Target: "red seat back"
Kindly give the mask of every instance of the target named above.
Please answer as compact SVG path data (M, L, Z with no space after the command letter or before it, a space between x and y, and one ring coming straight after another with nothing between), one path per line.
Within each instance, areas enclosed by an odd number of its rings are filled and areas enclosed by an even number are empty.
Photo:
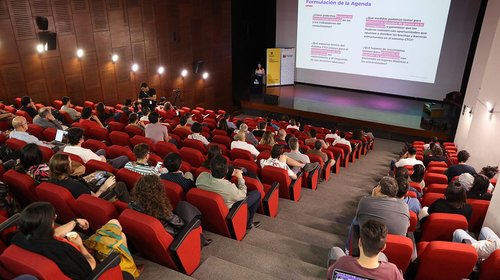
M110 202L100 198L87 194L82 194L76 201L76 205L81 216L87 220L88 220L90 227L93 231L96 231L107 223L110 219L118 219L119 213L115 206Z
M108 128L110 132L117 131L123 132L124 130L125 125L122 123L114 121L112 121L108 123Z
M176 183L166 180L161 180L163 184L168 198L171 204L174 210L179 202L180 201L185 200L185 194L181 186Z
M448 184L448 180L447 176L443 174L433 173L426 173L424 176L424 180L426 184L426 185L435 184Z
M50 159L54 154L53 150L47 147L43 146L38 146L41 152L42 152L43 162L48 163Z
M428 216L422 227L422 232L421 241L433 241L437 240L442 241L452 241L453 233L456 229L468 230L468 224L466 218L462 215L456 214L438 213L434 213Z
M179 151L177 147L173 144L168 142L162 142L164 141L160 142L157 142L155 145L155 150L156 154L163 158L170 152L179 153Z
M5 142L8 147L12 150L17 151L21 150L27 143L23 141L14 138L10 138Z
M230 151L231 160L242 159L252 161L254 161L254 157L253 156L249 151L241 149L235 148Z
M482 280L493 280L498 279L498 275L500 275L500 250L495 250L487 259L482 262L481 267L479 279Z
M106 162L94 160L89 160L85 165L86 170L85 171L86 174L90 174L96 171L106 171L115 174L117 171L112 165Z
M191 131L188 130L183 128L175 128L171 133L176 135L180 137L183 140L187 138L187 136L191 134Z
M467 199L467 204L470 204L472 208L472 214L469 221L469 231L474 232L479 232L481 228L483 223L490 204L490 201L486 200L474 199Z
M226 132L225 131L217 130L215 130L213 131L214 135L212 139L212 142L217 143L219 143L224 145L228 148L226 149L230 149L231 143L232 141L230 137L228 137ZM224 132L226 134L221 135ZM216 133L215 135L216 131L220 131ZM221 134L219 134L217 133L221 133Z
M207 148L201 141L192 139L184 139L182 145L183 143L183 147L189 147L199 151L203 154L206 154L207 150Z
M259 175L259 166L253 161L241 159L237 158L239 159L237 159L233 161L233 165L238 167L242 167L246 169L250 172L256 175Z
M35 190L36 184L34 180L30 176L23 174L11 169L3 174L3 178L5 183L9 186L9 191L13 194L16 199L22 206L26 206L32 202L38 201Z
M196 167L196 168L201 166L205 160L205 158L202 153L198 150L188 147L182 147L179 152L183 160L188 162L191 166Z
M86 134L88 138L89 138L101 141L105 141L109 143L109 133L107 129L103 128L90 128L87 132Z
M15 113L15 115L24 117L28 123L33 123L33 120L29 114L25 111L21 110L17 110Z
M440 193L426 193L422 198L421 203L422 207L427 206L429 206L437 200L441 198L444 198L444 194Z
M284 169L272 166L264 166L261 171L261 177L262 182L268 184L272 184L275 182L279 183L280 192L280 197L297 201L300 197L300 186L298 189L298 193L294 193L294 188L290 188L291 182L292 184L292 179L289 177L288 172Z
M447 169L447 167L437 166L431 166L433 167L428 167L426 171L426 172L433 173L441 174L445 174L445 172Z
M70 125L74 123L74 121L70 114L68 112L61 110L59 110L59 114L63 117L65 123L69 124Z
M43 130L45 129L40 126L35 124L28 124L28 128L27 132L32 135L36 137L40 140L43 141L45 140L45 136L43 134Z
M413 250L413 243L411 239L405 236L394 235L392 234L388 234L386 240L386 247L383 253L388 257L388 261L396 265L400 269L405 272L410 262L412 256Z
M80 216L76 205L76 201L70 192L65 188L48 182L44 182L35 188L37 196L40 201L45 201L51 203L54 207L56 211L57 215L57 221L63 224L69 222L74 218Z
M87 139L86 141L82 143L82 147L85 148L92 150L94 152L95 152L102 149L106 150L107 147L105 143L101 141L93 139Z
M134 137L136 135L144 136L145 135L144 131L140 128L136 126L132 125L128 125L124 127L124 132L126 132L130 137Z
M147 144L149 147L150 151L154 151L155 149L155 145L153 141L149 138L145 137L141 135L135 135L130 139L130 143L132 146L133 147L138 144L143 143Z
M267 151L271 151L272 147L272 146L264 144L258 144L257 147L256 147L259 152Z
M62 101L60 100L53 100L52 105L54 107L58 110L60 110L63 105Z
M109 138L112 145L115 145L124 146L128 147L130 143L129 142L130 137L129 136L127 133L119 131L113 131L109 134Z
M439 193L444 194L448 186L448 184L438 184L434 183L432 184L426 185L425 192L426 193Z
M107 150L106 154L106 158L111 159L113 159L117 157L122 156L124 155L128 157L130 161L135 161L136 159L135 155L134 154L131 149L127 146L111 145L113 146L108 147Z
M138 182L141 177L141 175L140 174L130 170L123 168L121 170L120 168L116 174L117 180L125 183L130 191L134 188L136 183Z
M53 128L47 128L45 129L44 129L43 133L45 140L50 142L51 141L55 140L56 135L57 133L57 129Z

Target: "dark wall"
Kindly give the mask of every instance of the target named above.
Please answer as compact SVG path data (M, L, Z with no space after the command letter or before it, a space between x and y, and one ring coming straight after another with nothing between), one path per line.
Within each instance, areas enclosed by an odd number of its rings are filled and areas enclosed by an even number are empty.
M135 98L141 81L147 81L162 96L170 98L173 87L182 89L182 102L189 106L197 105L211 107L215 106L226 107L231 106L231 66L231 0L197 0L185 1L163 0L0 0L0 99L11 102L16 96L31 95L35 102L49 102L66 94L70 95L76 104L85 100L102 101L108 104L122 102L126 98ZM39 55L35 49L37 42L36 16L46 16L49 21L49 30L57 33L57 49ZM197 60L204 60L204 69L211 74L207 81L201 80L201 74L192 74L192 63ZM76 56L77 47L84 49L85 55L80 61ZM189 74L184 81L179 77L182 68L188 69ZM117 53L121 58L114 65L110 59L112 53ZM167 71L160 77L156 72L159 65L163 65ZM130 70L133 62L139 64L139 71L134 74Z
M233 64L233 98L236 103L247 97L249 86L251 82L251 76L254 72L258 62L261 62L264 67L266 62L266 49L275 47L276 29L276 0L265 0L243 1L234 0L232 3L232 40Z

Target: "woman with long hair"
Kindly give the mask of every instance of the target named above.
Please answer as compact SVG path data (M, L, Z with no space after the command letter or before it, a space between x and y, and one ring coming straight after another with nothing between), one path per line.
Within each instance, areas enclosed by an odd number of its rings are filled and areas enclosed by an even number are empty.
M270 131L265 131L260 141L259 140L259 144L268 145L272 147L276 144L275 140L274 139L274 134Z
M487 176L481 174L477 174L474 179L471 189L467 192L467 198L474 199L491 200L492 196L492 194L487 192L490 184L490 182Z
M24 146L21 150L20 157L18 163L16 167L16 171L20 173L24 173L28 175L38 184L44 181L48 181L50 177L49 166L43 162L43 155L37 144L31 143Z
M105 104L101 102L99 102L98 104L97 102L96 108L97 116L99 119L103 124L107 124L108 123L110 118L113 117L114 114L106 109Z

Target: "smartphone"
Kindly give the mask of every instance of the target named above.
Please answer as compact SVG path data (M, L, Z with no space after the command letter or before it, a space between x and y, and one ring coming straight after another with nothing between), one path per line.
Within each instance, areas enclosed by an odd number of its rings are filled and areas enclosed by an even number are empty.
M162 164L162 162L157 162L157 164L155 168L155 169L159 171L162 167L163 162Z

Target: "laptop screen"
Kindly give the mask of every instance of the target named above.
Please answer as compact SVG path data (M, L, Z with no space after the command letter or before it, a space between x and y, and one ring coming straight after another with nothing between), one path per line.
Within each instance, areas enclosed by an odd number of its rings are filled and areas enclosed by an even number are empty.
M62 130L57 130L56 137L55 136L55 141L59 142L63 142L63 137L69 132Z
M350 272L343 271L341 270L335 269L332 276L331 280L373 280L375 279L365 277L360 275L355 274Z

